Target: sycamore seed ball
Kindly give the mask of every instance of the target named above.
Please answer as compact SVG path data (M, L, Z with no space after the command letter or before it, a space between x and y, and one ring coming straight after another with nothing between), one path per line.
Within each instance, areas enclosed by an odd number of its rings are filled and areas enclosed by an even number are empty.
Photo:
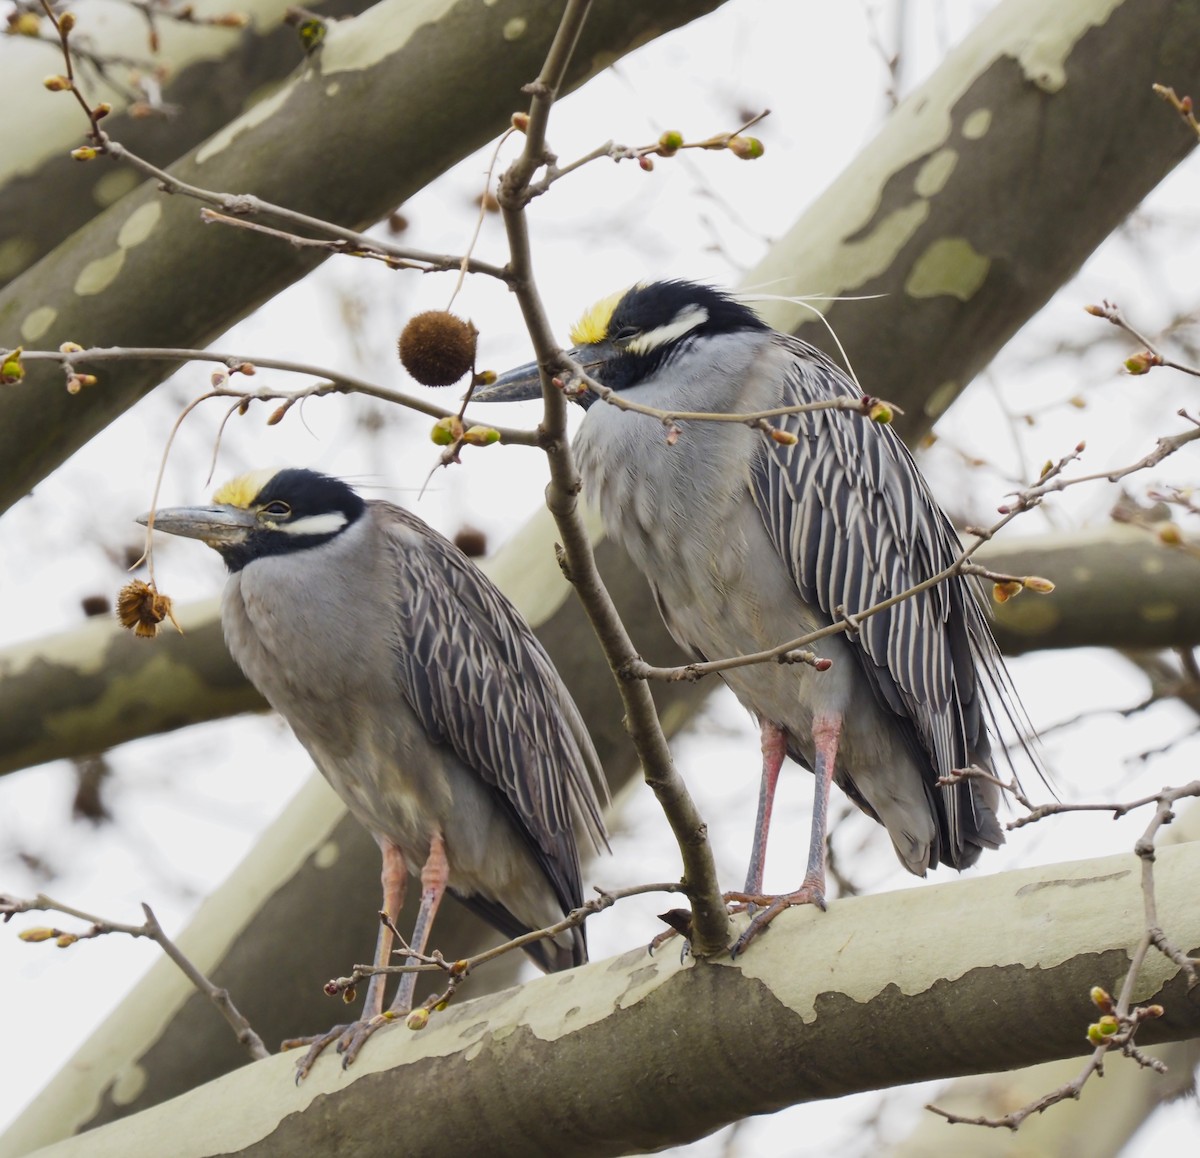
M409 374L421 384L433 387L451 386L469 372L474 365L477 333L474 325L446 311L427 311L413 317L405 326L400 336L398 346L400 360Z

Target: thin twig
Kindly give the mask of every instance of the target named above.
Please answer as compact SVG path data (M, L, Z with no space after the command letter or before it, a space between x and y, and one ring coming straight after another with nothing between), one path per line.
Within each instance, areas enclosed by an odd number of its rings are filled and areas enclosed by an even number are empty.
M21 352L21 361L53 361L70 368L80 363L147 360L216 362L234 371L246 366L304 375L320 379L318 383L304 390L287 392L260 388L249 392L223 388L209 392L205 397L226 397L257 401L283 401L289 406L306 398L338 394L358 394L399 405L434 418L452 417L460 411L442 407L421 398L386 388L357 377L312 364L283 359L253 357L237 354L181 348L96 347L69 351L29 350ZM492 427L500 432L502 442L514 445L537 446L542 442L537 432L505 427ZM9 351L0 348L0 361Z
M197 989L214 1004L233 1029L238 1040L255 1060L270 1056L263 1042L234 1004L227 990L213 984L165 933L149 905L143 902L142 907L146 920L141 926L112 921L58 902L41 893L31 899L23 899L0 893L0 914L5 922L20 912L56 912L89 923L90 928L79 933L53 929L25 930L20 936L27 941L55 940L61 948L79 941L114 933L154 940Z
M1082 443L1046 470L1035 485L1015 493L1012 501L999 507L1001 518L986 529L969 529L973 539L948 566L925 580L861 610L839 613L832 623L805 635L757 652L674 667L656 667L636 656L620 670L624 677L632 680L695 681L713 673L769 662L811 662L808 646L822 639L843 632L857 630L861 622L921 593L959 574L972 573L991 578L1000 584L1017 583L1037 591L1044 581L1035 576L1003 576L972 564L971 557L1019 515L1038 506L1048 494L1096 480L1115 480L1156 465L1169 455L1200 438L1200 425L1191 430L1158 439L1154 450L1130 466L1096 474L1064 477L1065 468L1079 457L1085 447ZM1195 421L1182 409L1179 414L1190 421Z
M349 975L330 980L325 987L326 993L337 994L355 987L362 981L376 974L390 974L446 972L453 968L465 973L513 951L555 936L581 925L590 917L611 907L618 901L629 897L654 893L681 893L685 887L677 881L645 884L610 890L595 888L596 896L574 909L561 920L538 930L534 930L470 957L448 963L440 953L414 954L389 918L388 922L401 945L394 951L399 955L417 959L419 964L387 965L383 966L356 964Z
M617 678L629 731L641 760L644 776L667 816L683 858L685 891L693 909L693 952L701 958L725 952L729 943L729 918L722 898L706 825L675 767L647 684ZM588 0L568 0L539 78L525 89L531 97L524 149L501 179L498 194L510 248L509 281L519 303L539 362L544 366L561 357L535 284L527 223L523 212L531 179L547 158L546 131L549 115L590 6ZM552 475L546 502L560 532L566 569L615 674L636 658L636 650L600 577L578 506L580 479L568 444L565 396L544 383L544 414L540 432Z

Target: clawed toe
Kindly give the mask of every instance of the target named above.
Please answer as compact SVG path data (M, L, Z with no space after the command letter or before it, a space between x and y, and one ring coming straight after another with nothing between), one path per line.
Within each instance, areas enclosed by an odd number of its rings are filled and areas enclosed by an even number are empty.
M724 899L731 907L731 913L748 911L753 914L750 923L731 947L731 957L737 958L755 938L763 932L778 915L790 907L808 904L815 905L824 912L826 905L823 889L815 883L807 883L792 893L777 895L736 893L726 893Z
M383 1015L373 1018L334 1026L324 1034L285 1040L280 1047L285 1050L308 1046L306 1053L297 1064L295 1079L297 1086L307 1077L318 1057L332 1044L336 1042L336 1051L343 1055L342 1065L345 1069L355 1060L366 1041L377 1029L389 1019Z

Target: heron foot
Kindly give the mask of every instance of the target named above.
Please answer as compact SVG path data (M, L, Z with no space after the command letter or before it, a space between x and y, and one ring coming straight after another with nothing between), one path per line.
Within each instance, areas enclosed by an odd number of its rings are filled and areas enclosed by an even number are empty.
M308 1046L306 1053L297 1063L295 1081L299 1085L308 1074L317 1059L329 1045L336 1043L336 1051L343 1055L342 1066L346 1068L353 1063L367 1040L376 1030L393 1018L387 1014L380 1014L372 1018L336 1025L323 1034L285 1040L281 1045L282 1051Z
M812 904L824 911L826 907L823 883L807 880L794 892L778 895L740 893L734 892L725 894L724 899L731 907L731 912L750 911L753 915L749 924L731 947L731 957L736 958L780 913L793 906Z

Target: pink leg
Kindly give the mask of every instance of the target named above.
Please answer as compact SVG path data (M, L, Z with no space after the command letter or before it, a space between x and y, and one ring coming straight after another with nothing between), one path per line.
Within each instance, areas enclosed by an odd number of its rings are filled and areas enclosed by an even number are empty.
M343 1066L350 1064L374 1029L383 1023L383 1002L387 975L376 973L369 980L361 1018L354 1022L336 1025L324 1034L311 1038L292 1039L283 1043L284 1050L306 1044L310 1047L297 1065L296 1082L302 1081L325 1048L336 1040L338 1052L344 1053ZM398 920L406 892L407 868L399 848L383 837L375 837L382 853L382 871L383 909L393 924ZM378 968L389 964L393 939L391 927L381 920L373 964Z
M764 719L760 723L762 770L758 807L751 856L744 891L748 894L761 894L769 829L773 808L773 802L781 767L787 752L786 732L778 726Z
M755 914L747 928L734 944L732 952L735 957L786 908L802 904L814 904L825 909L825 859L829 794L834 772L842 723L841 714L831 715L818 715L814 721L813 732L815 750L814 797L810 845L805 877L799 889L794 892L778 896L754 895L748 888L745 894L729 894L726 899L750 905L766 905L763 909Z
M448 880L448 864L445 853L444 841L440 833L435 833L431 839L429 855L421 871L422 891L421 902L410 945L415 954L424 954L433 922L445 892ZM402 974L399 989L389 1011L394 1015L406 1013L412 1009L412 1000L417 978L417 973ZM417 960L410 956L405 963L418 964Z

